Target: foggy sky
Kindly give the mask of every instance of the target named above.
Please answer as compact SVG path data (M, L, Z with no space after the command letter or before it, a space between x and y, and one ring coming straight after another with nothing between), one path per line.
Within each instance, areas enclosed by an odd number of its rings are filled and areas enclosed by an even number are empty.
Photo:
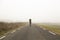
M34 21L32 22L52 22L53 23L58 22L56 23L60 22L60 0L0 0L0 21L28 21L29 17L30 18Z

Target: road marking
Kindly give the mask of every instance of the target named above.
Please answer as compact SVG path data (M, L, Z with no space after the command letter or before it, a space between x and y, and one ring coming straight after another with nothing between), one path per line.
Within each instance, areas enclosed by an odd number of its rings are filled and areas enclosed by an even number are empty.
M16 32L16 30L14 30L10 33L12 33Z
M0 38L1 39L5 38L7 36L4 36Z
M48 32L54 35L56 35L56 34L50 31Z

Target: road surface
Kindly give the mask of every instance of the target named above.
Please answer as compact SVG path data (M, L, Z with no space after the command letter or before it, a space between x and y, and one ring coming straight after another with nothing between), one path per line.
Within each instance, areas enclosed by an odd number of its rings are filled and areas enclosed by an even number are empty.
M32 27L27 26L20 29L18 29L14 32L8 34L3 38L0 40L60 40L60 36L56 34L57 35L55 35L51 33L47 30L43 30L43 29L35 25L30 26Z

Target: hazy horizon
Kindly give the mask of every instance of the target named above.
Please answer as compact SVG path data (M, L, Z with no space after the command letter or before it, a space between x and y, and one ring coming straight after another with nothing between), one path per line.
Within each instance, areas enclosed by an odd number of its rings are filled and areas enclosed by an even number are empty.
M23 22L29 22L27 21L31 18L33 22L40 22L53 23L60 23L60 0L0 0L0 21L13 22L20 22L18 21Z

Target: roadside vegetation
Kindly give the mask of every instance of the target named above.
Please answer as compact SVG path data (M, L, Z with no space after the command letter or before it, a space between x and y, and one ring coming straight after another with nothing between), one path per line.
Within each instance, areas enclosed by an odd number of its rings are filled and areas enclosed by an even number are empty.
M42 23L38 24L39 26L48 30L60 35L60 25L54 24L40 24Z
M27 23L23 22L19 22L11 23L13 22L9 23L5 22L0 22L0 36L7 32L15 29L25 25Z

